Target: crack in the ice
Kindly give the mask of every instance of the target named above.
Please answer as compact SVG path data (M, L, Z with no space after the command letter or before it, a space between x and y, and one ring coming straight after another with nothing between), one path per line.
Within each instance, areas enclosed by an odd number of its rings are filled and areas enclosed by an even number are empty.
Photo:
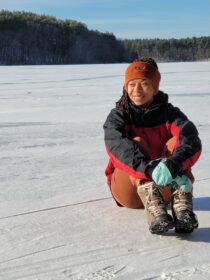
M57 246L56 246L46 249L37 251L30 253L17 257L13 258L0 262L0 264L6 263L12 261L24 258L30 256L44 252L52 250L66 246L65 244Z

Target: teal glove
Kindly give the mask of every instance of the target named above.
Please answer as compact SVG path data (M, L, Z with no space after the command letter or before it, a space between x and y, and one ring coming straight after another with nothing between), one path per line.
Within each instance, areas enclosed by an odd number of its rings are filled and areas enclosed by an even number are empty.
M168 168L164 163L166 160L167 159L163 159L154 169L152 173L152 178L156 185L161 186L165 186L171 183L173 180L172 176Z
M193 187L192 184L191 180L185 175L181 175L183 176L178 176L172 181L175 181L179 187L182 191L188 193L186 192L191 192Z

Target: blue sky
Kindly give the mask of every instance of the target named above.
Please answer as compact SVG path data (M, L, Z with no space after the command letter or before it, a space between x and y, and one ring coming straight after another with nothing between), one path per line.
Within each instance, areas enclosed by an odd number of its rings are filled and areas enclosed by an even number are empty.
M89 29L98 30L102 32L108 32L112 33L118 38L126 38L130 39L143 38L182 38L191 37L210 36L210 0L122 0L0 0L0 9L28 11L40 14L52 15L60 19L73 19L85 23Z

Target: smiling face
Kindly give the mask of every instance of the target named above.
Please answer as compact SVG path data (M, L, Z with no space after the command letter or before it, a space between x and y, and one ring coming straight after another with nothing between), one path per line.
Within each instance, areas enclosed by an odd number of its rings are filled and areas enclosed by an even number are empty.
M140 106L147 106L151 104L153 102L155 91L150 80L148 79L135 79L128 82L127 89L128 95L131 100L135 105Z

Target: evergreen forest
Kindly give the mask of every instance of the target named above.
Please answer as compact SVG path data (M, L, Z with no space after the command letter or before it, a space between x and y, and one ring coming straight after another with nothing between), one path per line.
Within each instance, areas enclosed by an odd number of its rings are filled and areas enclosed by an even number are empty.
M129 39L117 39L113 33L103 33L96 30L89 30L85 24L74 20L60 20L52 16L38 15L33 13L13 11L13 12L2 10L0 13L0 65L29 65L52 64L80 64L103 63L113 63L130 62L140 57L153 57L159 62L190 61L210 60L210 36L204 37L197 37L181 39Z

